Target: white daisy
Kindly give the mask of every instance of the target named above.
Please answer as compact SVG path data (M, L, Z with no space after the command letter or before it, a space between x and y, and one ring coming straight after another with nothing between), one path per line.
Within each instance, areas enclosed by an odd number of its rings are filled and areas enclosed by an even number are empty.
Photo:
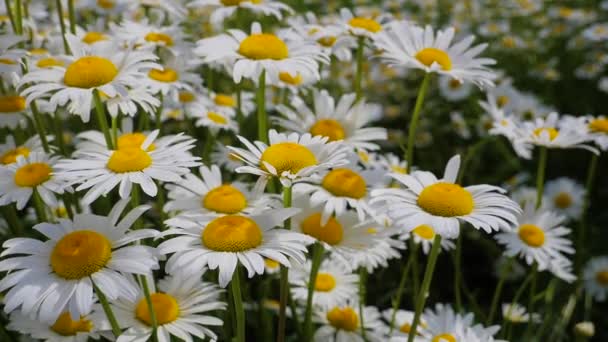
M423 224L433 227L436 233L444 237L453 238L459 235L461 221L469 223L477 229L482 229L488 233L493 230L508 229L517 223L516 214L522 212L518 205L507 197L501 194L504 190L496 186L484 185L478 185L463 187L455 183L460 165L460 158L457 154L448 161L442 180L437 178L432 173L424 171L415 171L407 175L393 173L391 176L406 187L406 189L378 189L372 191L372 203L385 203L391 220L397 225L411 230Z
M125 199L116 203L107 217L89 214L76 214L73 221L58 218L58 223L39 223L34 228L49 239L45 241L28 238L19 238L6 241L3 245L2 257L11 256L0 261L0 271L12 271L0 281L0 292L9 289L4 298L5 312L9 313L21 306L22 313L29 317L37 317L41 322L54 323L62 312L69 311L72 319L76 320L90 312L94 302L93 282L108 299L113 300L119 297L133 299L138 291L129 282L126 274L146 274L158 268L158 262L154 248L139 245L127 246L132 242L156 236L158 232L148 229L129 231L130 226L150 207L140 206L127 213L119 223L119 219L130 199Z
M212 109L228 113L233 117L237 115L238 99L238 94L226 93L210 92L208 96L203 99L206 106ZM241 112L245 118L247 117L255 110L256 106L254 100L254 94L246 91L241 91L240 95L241 97Z
M545 186L545 195L548 201L545 206L557 213L562 214L573 220L578 220L582 213L585 194L585 188L580 184L574 180L566 177L562 177L547 182Z
M194 0L188 4L188 7L201 8L213 8L209 21L216 27L220 27L224 20L232 16L239 8L248 10L255 14L261 14L265 16L273 16L280 21L283 17L283 12L290 14L294 11L287 5L279 1L269 0L258 0L254 1L242 0Z
M240 159L229 149L221 142L217 142L214 149L211 153L210 156L212 163L217 165L226 170L232 171L239 167L244 165L244 162Z
M20 96L16 95L0 95L0 128L6 127L10 129L14 129L18 126L22 127L26 127L27 125L26 117L25 116L28 111L28 106L27 106L25 97Z
M5 33L0 38L0 72L2 80L10 81L12 74L20 74L21 70L21 63L20 59L26 55L26 51L17 47L17 44L27 39L25 36L19 36Z
M178 56L172 56L166 59L161 66L149 70L147 74L147 84L149 91L153 94L161 94L165 97L170 98L175 101L179 101L179 95L181 91L193 91L195 87L202 85L202 79L196 70L200 64L199 60L188 55L182 55Z
M423 224L416 227L412 230L408 232L402 234L398 237L404 241L410 240L408 239L413 238L415 243L421 245L423 253L428 255L432 246L435 236L435 231L429 224ZM455 248L455 244L451 239L443 238L440 243L441 251L447 251L451 250Z
M588 129L595 144L601 148L604 151L608 150L608 118L604 116L600 116L596 117L588 117ZM608 78L606 78L607 82L608 85Z
M133 44L139 49L155 48L158 47L166 48L174 54L179 54L181 48L186 45L184 41L185 37L183 31L177 23L169 26L160 26L149 23L146 18L141 21L137 22L126 20L117 25L111 26L113 34L119 40Z
M511 197L515 202L519 204L522 209L529 205L535 205L537 200L537 189L533 187L527 186L520 186L512 192ZM547 198L546 194L542 194L542 203L541 207L546 209L547 204L550 200Z
M166 271L171 274L180 269L190 273L207 267L213 270L219 268L219 285L225 287L231 280L238 263L242 264L247 270L249 278L264 272L264 257L274 260L289 268L291 264L287 257L291 258L300 263L305 261L306 245L312 242L310 238L304 235L283 229L272 229L283 225L283 221L296 213L298 209L288 208L268 210L255 216L228 215L215 218L209 217L202 217L198 220L191 220L186 218L174 223L176 227L165 231L163 235L178 235L159 244L159 251L163 254L173 254L166 263Z
M195 120L195 125L198 127L207 127L214 136L216 136L220 130L231 131L235 133L239 133L239 127L237 122L233 118L229 111L226 112L219 110L208 109L202 106L198 107L192 107L192 111L189 113L189 117Z
M449 101L454 102L460 101L465 99L469 97L473 90L471 83L467 82L463 82L457 79L447 76L443 76L439 78L439 90L441 95Z
M302 37L312 41L316 42L323 52L329 56L335 56L337 60L347 62L352 60L352 54L351 49L356 46L356 40L352 37L343 35L345 26L334 23L320 22L313 12L307 12L304 16L290 17L287 21L289 25L289 29L294 31Z
M495 60L488 58L478 58L479 54L486 48L487 44L482 44L471 47L475 36L469 36L454 44L455 28L449 28L444 31L439 30L435 33L432 27L428 25L424 28L417 26L405 21L396 21L388 25L386 29L378 34L374 40L377 47L382 50L380 58L390 65L421 69L429 73L436 72L463 82L467 81L482 87L492 87L495 74L487 66L495 64Z
M349 303L329 308L319 308L314 312L313 320L322 325L314 332L313 341L318 342L364 342L365 340L361 335L361 324L359 314L358 306L356 302L350 301ZM363 308L364 326L365 334L367 341L376 342L385 341L383 331L384 329L380 314L376 307L367 306Z
M342 8L340 11L340 21L339 23L344 31L356 37L364 37L373 38L383 31L384 27L382 18L374 18L367 16L355 16L348 8Z
M502 305L502 314L504 319L512 323L523 323L532 322L536 323L541 322L540 314L536 313L527 313L526 307L518 303L506 303Z
M430 307L424 311L423 317L427 326L421 326L420 334L426 339L430 341L442 341L450 342L455 341L478 342L487 342L494 341L493 335L499 330L499 326L493 326L486 328L480 325L474 325L472 313L462 314L455 312L450 305L436 304L434 309Z
M90 313L81 315L78 320L72 320L69 312L65 312L60 315L55 322L51 324L39 321L28 317L19 312L13 312L10 316L10 321L5 329L17 331L24 335L28 335L35 339L50 342L87 342L89 338L97 340L100 336L98 333L99 326Z
M16 162L18 156L22 156L27 157L32 152L43 152L43 149L41 141L38 135L35 135L31 137L21 145L17 145L13 136L11 135L7 135L4 143L0 145L0 165L6 165L11 164ZM52 141L53 137L51 136L47 136L47 141Z
M392 309L388 309L384 311L383 310L382 315L386 322L390 324L394 317L394 326L392 334L390 337L392 342L405 342L411 331L412 325L414 318L415 313L413 311L403 310L396 310L395 313ZM414 342L426 342L418 333L414 338ZM426 323L421 316L420 327L425 327Z
M583 276L585 291L597 301L602 302L606 300L608 293L608 257L604 256L598 256L600 257L595 257L589 260L583 271Z

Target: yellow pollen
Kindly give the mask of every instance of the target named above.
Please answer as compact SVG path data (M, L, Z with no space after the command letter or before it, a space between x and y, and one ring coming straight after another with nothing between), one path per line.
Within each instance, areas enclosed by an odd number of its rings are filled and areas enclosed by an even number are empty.
M41 48L34 48L29 50L29 53L33 55L42 55L48 53L48 50Z
M16 62L10 59L4 58L0 58L0 64L4 64L11 65L17 64Z
M336 285L336 281L335 279L331 274L327 273L319 273L316 278L315 281L315 291L322 292L328 292L332 290Z
M370 235L374 235L378 233L378 230L375 228L371 227L366 230L366 233Z
M593 132L595 132L608 133L608 119L604 118L593 119L589 124L589 129Z
M411 330L411 325L408 323L404 323L400 328L399 330L404 333L409 334Z
M82 41L83 42L87 44L92 44L100 41L107 40L107 39L106 35L100 32L88 32L83 36Z
M287 142L282 142L270 146L262 153L261 162L265 162L273 166L276 170L278 175L280 175L285 171L295 174L303 168L316 165L317 161L315 155L306 147L297 143ZM261 166L265 171L266 169L263 163Z
M36 64L37 67L42 68L49 68L55 66L63 66L65 65L63 61L50 57L48 58L44 58L39 60Z
M363 29L368 31L374 33L378 32L382 30L382 26L379 23L372 19L364 18L360 17L357 17L350 19L348 23L351 27Z
M337 39L337 37L333 36L329 36L327 37L323 37L318 39L317 42L321 45L325 47L332 47L335 43Z
M345 131L341 124L337 121L332 119L319 119L310 129L310 133L314 136L318 135L328 137L330 141L334 141L343 140L346 135Z
M603 270L596 273L596 278L597 282L603 286L608 286L608 270Z
M187 103L191 102L195 100L195 96L193 93L186 91L181 91L183 92L179 92L178 98L179 96L179 101L183 103Z
M276 261L271 259L265 258L264 259L265 266L271 269L275 269L279 267L281 265Z
M367 163L369 162L369 154L362 150L358 150L357 153L362 162Z
M366 194L366 182L359 174L349 169L343 168L339 168L331 171L323 178L322 183L323 188L324 188L335 196L348 197L358 199L363 198Z
M227 124L228 120L222 115L215 112L208 112L207 114L207 118L213 122L217 124L223 125Z
M498 97L496 102L497 102L498 107L502 108L502 107L506 106L509 102L509 97L505 95L502 95Z
M533 224L524 224L519 227L518 234L519 237L523 242L532 247L540 247L544 244L545 240L545 234L543 230L539 227Z
M247 200L244 194L234 186L226 184L215 188L208 192L203 199L202 203L204 208L216 212L226 214L235 214L243 210L247 205Z
M11 95L7 96L0 96L0 113L8 113L19 112L25 110L26 106L26 101L24 97L18 96Z
M120 136L117 140L117 149L122 150L120 149L133 148L140 148L147 137L144 134L136 132L137 133L127 133ZM155 150L155 144L150 144L147 149L148 152Z
M232 96L231 95L223 94L216 94L215 98L214 99L215 104L222 106L232 107L236 107L236 102Z
M153 69L149 71L148 75L150 78L160 82L169 83L177 81L179 78L179 74L173 69L166 67L162 70L158 69Z
M462 82L456 79L451 79L449 82L449 87L452 89L458 89L462 86Z
M92 56L87 56L79 59L69 65L66 70L64 76L64 82L67 86L81 88L92 88L104 85L112 81L118 73L118 70L111 60L102 57Z
M359 321L358 316L356 312L353 308L349 307L342 308L336 307L327 312L327 319L331 325L337 329L341 330L350 331L355 331L358 327Z
M554 203L557 208L564 209L569 208L572 204L573 200L570 194L566 192L560 192L554 199Z
M175 298L168 294L162 293L154 293L150 295L150 299L152 306L158 325L162 325L170 323L176 320L179 315L179 306ZM135 314L137 319L149 326L152 326L152 320L150 316L150 312L149 307L145 298L142 298L136 306Z
M296 86L301 84L303 80L302 75L299 73L296 74L296 76L292 76L290 73L286 72L280 72L279 75L279 79L285 83L292 85L296 85Z
M392 172L397 173L403 174L407 174L408 170L406 167L404 167L397 165L391 165L390 168Z
M152 160L148 153L140 148L130 147L125 147L125 148L114 151L109 159L107 163L107 168L116 173L122 173L139 171L143 170L152 164Z
M16 162L18 156L22 156L26 157L29 155L30 151L28 148L21 146L14 149L7 151L7 152L0 156L0 164L6 165L11 164Z
M172 37L166 34L162 33L159 33L151 32L146 35L144 39L149 42L159 43L163 43L166 46L173 46L173 41Z
M447 217L462 216L471 213L474 207L474 202L471 193L459 185L450 183L436 183L424 188L418 197L417 204L425 211L433 215Z
M203 246L215 251L226 252L240 252L255 248L262 243L262 232L256 222L251 219L244 216L236 215L225 216L219 217L208 223L203 232L201 238Z
M77 321L73 321L70 316L69 312L64 312L59 316L55 322L50 328L52 330L56 333L62 336L73 336L80 332L89 332L94 327L91 321L82 318Z
M282 60L287 58L289 54L287 45L279 38L275 35L271 34L252 34L243 40L239 46L238 53L250 59L257 60L271 59L274 60Z
M452 65L451 60L448 54L440 49L434 48L425 48L416 53L415 58L420 62L426 66L429 67L435 63L439 65L443 70L448 71L452 69Z
M431 342L457 342L456 338L451 334L449 333L444 333L437 335L433 338Z
M54 211L55 216L58 217L62 218L66 218L68 217L68 213L66 208L64 207L66 206L59 206L61 207L57 207Z
M113 9L115 5L115 1L113 0L97 0L97 4L100 8L107 9L105 10Z
M542 133L543 132L547 132L549 135L550 140L552 141L558 136L559 132L557 129L551 127L549 128L538 128L533 131L534 135L538 137L540 137Z
M412 232L421 238L425 239L426 240L431 240L435 237L435 233L432 227L428 225L424 224L416 227Z
M343 228L339 221L334 217L330 217L325 225L321 227L321 213L316 213L309 216L301 222L300 227L303 233L313 237L330 245L335 245L341 243L343 236Z
M22 166L17 170L14 177L15 184L21 187L35 187L45 182L51 178L52 168L48 164L44 163L33 163Z
M100 233L90 230L79 230L67 234L58 241L51 253L50 260L51 267L56 274L61 277L68 280L79 279L87 277L103 268L111 258L111 253L112 249L110 241Z

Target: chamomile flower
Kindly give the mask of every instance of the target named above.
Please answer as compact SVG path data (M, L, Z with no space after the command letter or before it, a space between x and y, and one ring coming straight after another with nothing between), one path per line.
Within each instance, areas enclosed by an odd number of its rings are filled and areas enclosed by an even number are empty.
M343 35L344 31L344 27L340 25L331 23L320 22L313 12L308 12L303 16L288 18L289 27L303 37L316 42L324 53L330 56L335 56L340 61L350 61L352 58L351 48L356 47L356 40L352 37Z
M146 18L141 22L128 21L124 21L119 25L114 26L112 30L115 37L120 40L131 44L135 44L139 49L154 48L159 47L166 48L174 54L179 54L184 45L184 40L185 36L182 29L176 24L169 26L158 26L148 22Z
M32 152L43 152L42 144L40 139L38 135L33 136L21 145L17 145L13 136L9 134L6 138L4 143L0 145L0 165L6 165L11 164L16 162L18 156L22 156L26 157ZM46 136L47 140L52 140L52 136Z
M406 246L404 242L392 236L394 231L388 228L382 228L375 222L368 222L366 233L371 241L371 245L364 244L360 245L354 250L346 250L334 253L334 259L338 262L342 262L345 268L353 270L360 268L365 268L370 275L378 268L384 268L388 267L388 261L392 259L397 259L401 258L401 250L405 250Z
M302 264L305 260L306 245L312 242L310 238L302 234L282 229L272 229L276 227L282 225L284 220L294 215L298 210L292 208L267 210L254 216L234 215L227 215L219 217L199 217L195 219L184 218L174 223L175 227L165 231L163 235L178 235L161 243L158 248L162 254L173 254L169 259L166 265L166 271L171 274L179 270L183 270L188 273L207 267L212 270L219 269L219 285L224 288L231 280L238 263L242 264L247 270L249 278L264 272L264 257L274 260L288 267L292 266L288 257Z
M168 135L161 137L157 137L157 133L153 132L139 132L133 130L133 122L128 118L122 118L122 130L117 130L117 149L122 149L132 147L140 147L148 136L155 135L154 142L148 146L147 151L152 151L158 148L165 148L176 143L190 140L191 138L185 135ZM91 150L100 152L107 150L105 139L102 132L95 130L80 132L76 137L76 145L77 151L87 151Z
M203 100L206 106L214 110L229 113L233 117L237 114L238 106L238 95L231 93L210 92L208 96ZM255 110L256 106L254 102L254 94L246 91L241 91L241 107L240 109L243 116L247 117Z
M564 236L570 233L570 229L562 226L565 217L544 209L536 210L532 204L528 204L524 209L523 215L518 220L518 227L512 231L502 232L494 236L496 240L506 248L505 255L510 256L518 256L524 259L529 266L533 263L537 263L539 270L548 270L554 259L566 259L565 254L573 254L572 242Z
M270 129L269 134L269 145L259 141L252 143L243 137L238 136L239 141L246 146L247 150L241 148L229 146L228 148L240 159L247 164L236 169L237 173L249 173L259 176L256 188L263 189L270 178L277 176L284 186L289 186L293 183L309 179L314 173L332 168L347 163L345 146L340 142L329 142L327 137L317 136L313 137L308 133L301 135L294 133L287 135Z
M6 241L3 246L2 256L10 256L0 262L0 271L12 271L0 281L0 290L10 289L4 298L5 312L10 313L20 306L24 315L38 318L41 322L53 323L64 311L69 311L71 319L75 320L89 313L93 305L93 282L108 299L113 300L120 297L134 299L138 290L128 282L127 274L146 274L159 267L154 248L139 245L129 246L131 242L156 236L157 232L149 229L129 230L134 221L147 210L148 206L138 206L119 220L130 199L124 199L115 204L107 217L89 214L76 214L73 221L65 219L58 219L58 223L39 223L34 228L49 239L45 241L29 238L19 238Z
M545 195L548 201L547 206L549 209L557 213L562 214L573 220L579 219L582 213L585 194L585 188L574 180L566 177L562 177L547 182L545 188Z
M271 0L258 1L242 0L194 0L188 4L189 7L202 8L209 7L213 9L210 16L210 21L214 26L219 27L224 21L226 19L232 16L239 8L250 11L255 14L261 14L265 16L273 16L280 21L283 17L283 13L293 13L293 10L287 5L279 1Z
M156 94L160 93L164 96L172 99L177 102L180 91L193 91L194 88L202 84L202 80L198 73L193 71L201 64L196 59L192 59L191 56L179 55L181 56L172 56L165 61L161 67L152 69L148 71L148 88L151 93Z
M502 305L502 314L504 319L512 323L523 323L532 322L537 323L541 321L539 313L528 313L525 306L518 303L506 303Z
M347 271L339 264L331 261L331 259L325 259L321 264L314 282L313 306L328 309L345 304L348 300L357 296L359 276ZM293 267L290 271L289 276L290 287L294 300L302 302L306 302L308 295L308 285L310 278L311 266L311 262L309 261L302 265Z
M32 196L35 191L48 206L55 206L57 203L56 194L62 194L64 190L64 182L58 177L55 174L59 157L50 156L42 152L32 152L27 155L18 155L14 163L6 165L0 165L0 205L6 205L14 202L19 210L23 209Z
M26 98L18 95L0 95L0 128L6 127L10 129L14 129L19 126L24 127L28 124L25 118L28 108L26 102Z
M593 141L600 149L604 151L608 150L608 118L604 116L600 116L596 117L588 117L588 131ZM607 82L608 86L608 78L606 78Z
M423 224L416 227L409 232L400 235L399 238L405 241L413 237L415 243L421 245L424 254L428 254L431 248L436 234L434 230L429 224ZM441 240L440 245L442 251L447 251L451 250L455 248L455 243L451 240L446 238Z
M107 194L118 185L120 198L126 198L130 194L133 183L138 184L148 196L155 196L158 190L154 180L158 180L166 182L175 182L180 180L180 176L189 173L189 168L199 166L198 157L194 157L187 152L194 147L194 139L185 140L181 139L182 134L173 136L162 145L155 146L153 143L158 135L158 129L149 134L143 141L115 150L80 150L76 152L78 159L63 159L56 166L57 170L56 175L70 184L78 184L77 191L89 189L83 198L84 203L93 203L99 196Z
M0 72L2 75L2 79L14 73L20 73L21 64L20 59L26 55L26 51L17 47L17 44L25 40L26 36L20 36L9 34L3 34L0 38Z
M278 83L280 72L287 72L291 75L303 74L312 74L318 79L318 62L327 63L328 57L312 42L304 40L286 39L271 33L263 33L260 24L256 22L251 25L251 35L239 30L230 30L228 33L198 41L195 53L202 57L205 64L221 60L234 62L231 73L235 83L240 83L243 77L257 81L260 75L265 72L267 79L272 83Z
M225 145L220 142L216 143L213 151L210 156L212 162L225 170L234 170L239 167L244 165L244 162L240 159L229 149Z
M340 24L343 30L354 36L372 38L376 36L383 30L383 21L376 20L381 18L373 18L369 16L355 16L348 8L342 8L340 11Z
M337 101L325 90L319 91L315 89L313 93L313 108L308 107L300 97L294 97L289 107L281 104L276 108L284 118L275 118L277 124L291 131L302 133L309 133L314 136L322 136L327 137L329 141L336 141L341 140L352 149L375 150L380 147L371 141L387 139L387 129L376 127L366 127L373 119L370 114L372 105L363 101L357 101L354 93L344 95Z
M383 51L380 58L390 65L421 69L428 73L435 72L463 82L470 82L481 87L492 87L495 74L487 66L495 64L495 60L488 58L479 58L478 55L486 48L487 44L471 46L475 37L469 36L454 44L453 40L455 32L454 28L436 32L429 26L423 28L404 21L399 21L390 23L387 28L376 36L374 40L377 47Z
M382 331L384 329L380 314L376 307L367 306L363 308L365 339L361 336L361 321L359 317L359 313L358 304L350 300L348 303L328 308L319 308L315 311L313 319L321 325L314 334L313 341L318 342L362 342L366 340L374 342L384 341L384 337Z
M383 310L382 315L386 322L390 323L394 316L394 328L393 333L390 337L392 342L405 342L411 331L415 313L411 311L405 310L398 310L394 313L392 309L388 309L384 311ZM421 342L425 341L417 333L413 341L417 342ZM421 316L419 328L426 326L426 323Z
M471 83L462 81L457 79L446 76L439 77L439 90L441 95L451 102L455 102L460 101L469 97L472 92L473 88Z
M608 257L604 256L595 257L588 261L583 271L583 276L585 291L597 301L602 302L606 300L608 293Z
M99 328L91 314L82 314L78 319L72 320L69 312L63 312L54 323L47 323L27 317L20 312L13 312L10 316L10 321L6 327L8 330L12 330L31 337L38 340L42 340L48 342L87 342L90 338L95 340L99 339L98 328Z
M179 273L167 276L158 282L158 290L154 291L154 281L147 281L152 287L150 297L157 324L158 341L169 341L174 337L187 341L191 341L195 338L217 340L217 335L209 328L223 325L222 320L212 315L210 311L225 310L227 304L219 300L219 296L223 291L213 284L201 281L202 269L195 273ZM137 297L130 299L119 299L111 304L112 309L120 326L127 329L118 337L117 342L133 342L149 340L153 330L149 307L142 291L138 286ZM103 323L106 328L111 327L105 319ZM137 286L135 282L131 281L132 286Z
M460 221L467 222L477 229L482 229L488 233L493 230L508 229L517 222L516 216L521 210L518 205L503 194L504 190L496 186L484 185L478 185L463 187L455 183L460 165L460 158L458 155L451 158L447 165L442 179L437 179L432 173L424 171L415 171L408 175L398 174L390 174L394 179L404 185L407 189L377 189L372 191L372 203L386 203L389 218L393 220L395 224L412 230L424 223L432 227L436 233L444 237L453 238L459 236L460 226Z
M238 124L228 112L224 112L217 110L213 110L202 107L198 109L194 108L193 109L189 116L195 120L195 125L198 127L207 127L214 136L221 130L231 131L238 134L239 129Z
M434 341L469 341L474 342L489 341L493 340L492 335L498 331L498 326L488 328L492 334L486 334L486 329L480 326L476 327L480 334L478 335L487 335L485 339L478 336L473 328L473 314L469 313L465 314L461 314L454 311L451 306L439 303L433 308L427 308L424 312L423 317L426 323L426 326L421 326L420 333L425 340Z
M50 97L50 106L54 108L65 105L70 113L80 116L84 122L88 122L93 104L93 92L97 91L111 98L120 95L127 96L127 91L145 79L145 72L150 69L159 68L157 64L152 62L157 57L149 51L126 51L120 48L117 43L109 40L92 45L84 44L73 35L67 33L66 38L73 53L68 66L56 66L52 68L35 70L27 74L21 79L20 86L25 88L20 94L26 97L28 103L36 99Z
M152 117L156 114L157 108L161 105L161 101L151 92L147 86L137 86L127 90L127 94L118 94L113 97L109 97L103 94L100 96L107 109L109 115L114 118L121 114L133 117L141 111L141 110Z
M537 200L537 189L529 186L521 186L512 191L511 197L515 202L519 204L522 209L529 205L535 205ZM546 204L550 201L544 193L541 198L542 207L546 209Z

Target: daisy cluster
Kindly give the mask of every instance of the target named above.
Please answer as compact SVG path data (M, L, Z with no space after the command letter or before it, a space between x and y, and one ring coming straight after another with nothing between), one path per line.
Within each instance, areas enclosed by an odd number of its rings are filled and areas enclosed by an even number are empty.
M602 154L608 150L608 117L589 113L605 109L594 96L608 91L608 1L595 1L596 7L572 7L535 0L506 0L499 7L482 0L448 3L444 1L112 0L15 1L0 3L0 257L0 340L158 342L211 340L215 341L460 342L588 340L596 335L594 323L606 324L601 308L608 295L608 257L598 227L606 222L602 207Z

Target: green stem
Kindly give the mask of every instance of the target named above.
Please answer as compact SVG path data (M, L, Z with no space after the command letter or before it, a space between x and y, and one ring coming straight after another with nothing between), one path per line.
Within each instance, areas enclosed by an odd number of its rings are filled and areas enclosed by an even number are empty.
M506 314L507 317L510 317L513 306L518 302L527 287L528 283L530 283L535 275L536 271L536 263L535 263L532 270L525 279L520 286L516 292L516 293ZM501 329L499 330L505 332L505 327L509 324L509 320L507 319L503 319L503 323Z
M539 159L537 172L536 185L537 189L536 206L537 209L541 207L542 203L543 192L544 186L545 171L547 162L547 148L543 146L540 149Z
M15 23L16 33L17 35L21 35L23 34L22 13L22 4L21 0L15 0Z
M587 214L591 201L591 196L597 168L599 156L593 153L589 163L586 181L585 192L581 217L580 227L577 234L576 251L576 264L575 270L577 270L577 274L579 274L584 257L583 253L585 244L587 227Z
M514 262L514 257L510 257L505 267L501 270L498 283L494 293L488 317L485 325L489 325L492 323L500 297L506 278L506 276L511 268L511 267Z
M207 138L205 139L205 143L203 147L203 152L202 156L203 160L207 165L211 165L210 154L213 148L215 141L215 137L209 128L208 130L207 128Z
M265 106L265 98L266 78L266 74L263 70L259 77L258 87L256 96L257 104L257 110L258 132L258 140L268 144L268 120L266 111Z
M407 162L408 168L410 168L414 165L413 161L414 155L414 149L417 125L419 120L420 113L424 100L427 90L430 78L431 73L426 73L425 75L418 93L414 109L414 112L411 118L410 124L408 132L408 141L406 154L405 159Z
M107 299L104 294L97 286L93 281L91 281L93 285L94 290L101 304L105 314L111 326L114 336L117 337L121 335L122 331L110 306Z
M391 318L389 326L389 336L393 333L396 316L396 313L400 306L407 278L407 276L412 265L413 257L412 259L411 254L407 262L402 269L401 276L397 291L394 300L393 298ZM413 249L412 253L417 253L417 251ZM417 248L419 244L415 244L415 248Z
M62 38L64 50L66 54L70 54L70 50L66 37L66 29L65 24L63 18L63 11L62 4L61 0L56 0L56 7L58 16L58 20L59 22L62 35Z
M323 245L319 242L314 244L313 249L311 267L308 284L308 289L306 305L305 311L304 330L305 334L304 341L310 341L312 337L312 314L313 298L316 279L321 262L323 257L324 249Z
M76 34L76 22L75 13L74 0L68 0L68 11L69 17L70 31L72 34Z
M355 82L354 87L355 85L356 101L358 102L362 96L362 87L363 65L363 56L365 41L365 37L361 36L362 37L358 37L358 42L356 54L356 67Z
M34 188L33 191L32 196L35 210L39 223L46 222L47 222L47 217L46 212L45 205L40 196L36 188Z
M297 336L302 336L302 328L300 324L300 322L298 318L298 315L292 315L292 321L294 325ZM293 299L291 292L288 291L288 304L292 313L296 313L297 309L295 301Z
M236 86L237 107L237 109L236 116L240 131L243 130L243 122L244 118L242 110L242 89L241 83L237 83Z
M162 113L163 107L163 93L158 93L160 104L155 113L155 123L156 129L160 130L159 131L159 135L162 135L163 128L161 120Z
M64 140L62 130L63 132L63 124L58 112L57 110L53 116L53 120L55 132L55 141L56 141L59 148L60 153L65 156L67 155L67 152Z
M288 276L288 270L285 266L281 265L280 272L280 281L279 318L277 336L277 342L284 342L285 338L286 316L286 309L289 289ZM292 204L292 191L291 187L283 187L283 204L284 208L290 208ZM284 224L284 229L290 230L291 226L291 219L287 219Z
M158 322L157 324L157 319L154 306L153 305L149 288L146 276L140 274L140 280L144 294L149 313L152 326L152 332L151 336L153 341L158 341L157 330Z
M23 227L18 217L15 205L11 203L2 207L3 215L8 224L9 228L11 231L14 237L24 236Z
M17 33L16 23L12 11L10 4L10 0L5 0L5 5L7 13L8 16L11 24L12 29L14 33Z
M115 147L116 146L118 149L118 116L120 115L119 112L116 116L111 118L111 139Z
M440 249L441 239L440 235L436 234L434 239L429 257L427 263L423 280L422 286L417 296L417 300L415 314L412 325L410 330L412 333L408 334L408 342L413 342L416 335L418 324L419 326L420 318L421 314L426 302L427 294L429 290L437 259Z
M103 132L107 147L110 150L114 150L114 146L112 140L112 139L108 125L104 105L100 97L99 92L96 88L93 92L93 98L96 110L97 118L100 128Z
M138 184L134 184L132 185L131 194L131 208L134 209L140 204L140 193L139 186ZM140 216L133 224L133 229L138 230L136 229L141 229L143 225Z
M30 105L33 115L33 120L35 128L40 138L45 153L50 153L50 149L47 138L45 129L43 123L42 117L34 101L32 101Z
M359 270L359 323L360 328L361 336L364 342L367 342L366 333L364 319L364 311L366 300L366 290L367 272L366 268L362 266Z

